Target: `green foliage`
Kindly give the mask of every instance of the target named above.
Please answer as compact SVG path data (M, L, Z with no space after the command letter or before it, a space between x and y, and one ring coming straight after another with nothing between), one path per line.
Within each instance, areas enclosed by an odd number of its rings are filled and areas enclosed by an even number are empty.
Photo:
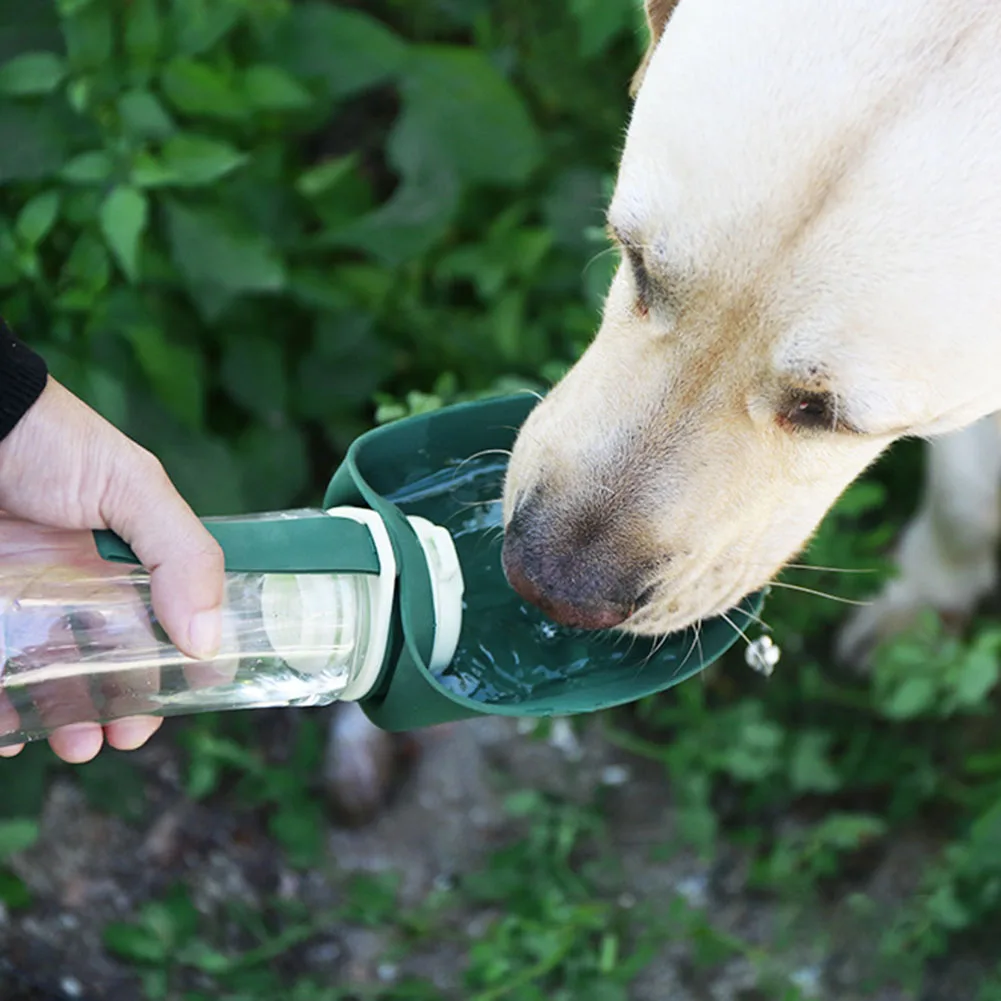
M878 652L874 674L875 695L882 712L891 719L905 719L923 716L950 716L957 713L984 714L993 712L987 698L998 682L1001 647L1001 628L984 628L968 641L945 632L936 616L928 613L915 628Z
M440 37L378 10L282 0L148 0L22 5L2 0L0 15L0 217L0 287L7 319L46 356L55 375L161 457L185 495L202 514L290 505L316 497L344 445L374 419L375 399L389 403L415 390L447 399L540 382L571 360L593 328L595 311L582 305L580 274L588 253L579 235L600 220L599 186L615 154L601 142L567 149L565 138L587 112L576 105L573 79L541 96L533 39L519 55L512 16L504 5L476 28L492 40L475 46L439 18ZM571 22L558 11L533 16L532 39L581 31L591 60L621 46L624 68L638 53L629 0L602 9L575 4ZM625 115L625 72L609 81L603 97Z
M319 863L324 858L324 837L326 818L320 802L315 793L314 784L321 767L322 732L316 720L304 720L298 731L298 738L289 760L276 764L265 762L253 747L245 726L239 738L219 733L213 716L199 717L183 735L190 763L186 784L187 794L195 800L210 796L226 778L238 777L237 792L244 806L265 812L269 830L293 866L306 866Z

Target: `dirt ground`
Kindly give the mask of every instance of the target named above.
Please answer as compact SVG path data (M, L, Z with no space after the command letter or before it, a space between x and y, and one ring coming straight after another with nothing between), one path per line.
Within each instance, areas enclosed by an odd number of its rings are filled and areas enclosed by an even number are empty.
M329 853L338 862L332 873L286 871L265 832L208 803L192 804L181 790L178 752L168 723L163 736L137 755L149 803L144 821L134 826L91 810L74 778L61 776L48 790L39 843L15 859L15 870L34 892L35 901L27 911L0 915L0 1001L141 1001L142 992L131 968L114 960L101 946L101 929L109 920L126 920L179 876L185 876L203 910L224 898L254 904L267 894L294 896L321 911L337 899L349 874L390 869L401 873L403 904L414 903L469 869L508 836L510 822L501 808L501 787L548 790L585 803L602 784L609 831L607 849L621 861L621 906L665 901L678 894L709 912L715 925L772 949L805 996L828 1001L961 1001L973 998L978 969L957 961L943 965L920 1000L888 986L869 994L860 989L872 938L848 914L842 901L830 900L811 928L797 918L795 934L775 950L785 917L780 906L747 889L747 858L732 850L709 866L684 853L658 862L655 849L670 839L673 821L670 789L660 769L611 748L593 724L585 727L580 743L531 739L512 721L486 718L437 730L426 741L416 770L389 810L372 825L356 831L330 826ZM334 927L300 949L295 962L337 983L386 984L409 973L431 979L451 997L460 998L462 958L453 943L423 951L393 967L384 961L391 932L362 927ZM753 965L735 960L704 975L693 967L688 942L670 940L634 983L630 997L637 1001L772 1001L757 984ZM895 844L868 879L865 889L887 913L911 888L926 848L918 842ZM818 937L829 944L818 952Z

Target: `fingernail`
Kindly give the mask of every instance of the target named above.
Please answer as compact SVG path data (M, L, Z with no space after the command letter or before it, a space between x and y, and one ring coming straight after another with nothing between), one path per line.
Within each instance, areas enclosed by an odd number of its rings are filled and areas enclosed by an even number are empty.
M217 653L220 645L222 626L221 610L217 609L205 611L196 614L191 621L189 629L189 648L192 655L199 659L209 659Z

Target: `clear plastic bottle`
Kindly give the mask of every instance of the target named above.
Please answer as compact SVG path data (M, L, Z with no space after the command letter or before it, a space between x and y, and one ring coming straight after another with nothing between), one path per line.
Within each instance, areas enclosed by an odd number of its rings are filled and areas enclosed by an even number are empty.
M365 509L338 509L326 513L366 523L379 556L380 573L227 573L221 648L213 659L198 662L184 655L170 642L153 613L147 571L101 560L89 532L57 532L20 522L3 520L0 538L0 747L44 737L60 726L85 721L108 722L131 715L174 715L228 709L318 705L364 697L378 681L385 657L397 575L392 548L379 516ZM452 658L461 621L462 579L452 540L446 531L416 517L410 520L421 542L432 576L437 625L434 659L440 668ZM317 517L318 511L282 512L280 518Z

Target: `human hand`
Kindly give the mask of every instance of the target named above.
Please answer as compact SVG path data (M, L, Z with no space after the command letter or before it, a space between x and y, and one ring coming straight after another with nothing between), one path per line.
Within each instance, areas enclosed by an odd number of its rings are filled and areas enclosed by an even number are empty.
M0 442L0 510L39 524L69 529L110 529L123 538L150 572L153 609L172 642L184 653L204 660L219 647L224 580L222 551L170 482L160 462L50 377L42 394L7 437ZM97 755L104 740L119 750L132 750L145 743L162 722L159 718L135 717L115 721L103 728L97 723L74 724L53 732L49 743L61 759L82 764ZM16 754L21 747L0 748L0 756Z

